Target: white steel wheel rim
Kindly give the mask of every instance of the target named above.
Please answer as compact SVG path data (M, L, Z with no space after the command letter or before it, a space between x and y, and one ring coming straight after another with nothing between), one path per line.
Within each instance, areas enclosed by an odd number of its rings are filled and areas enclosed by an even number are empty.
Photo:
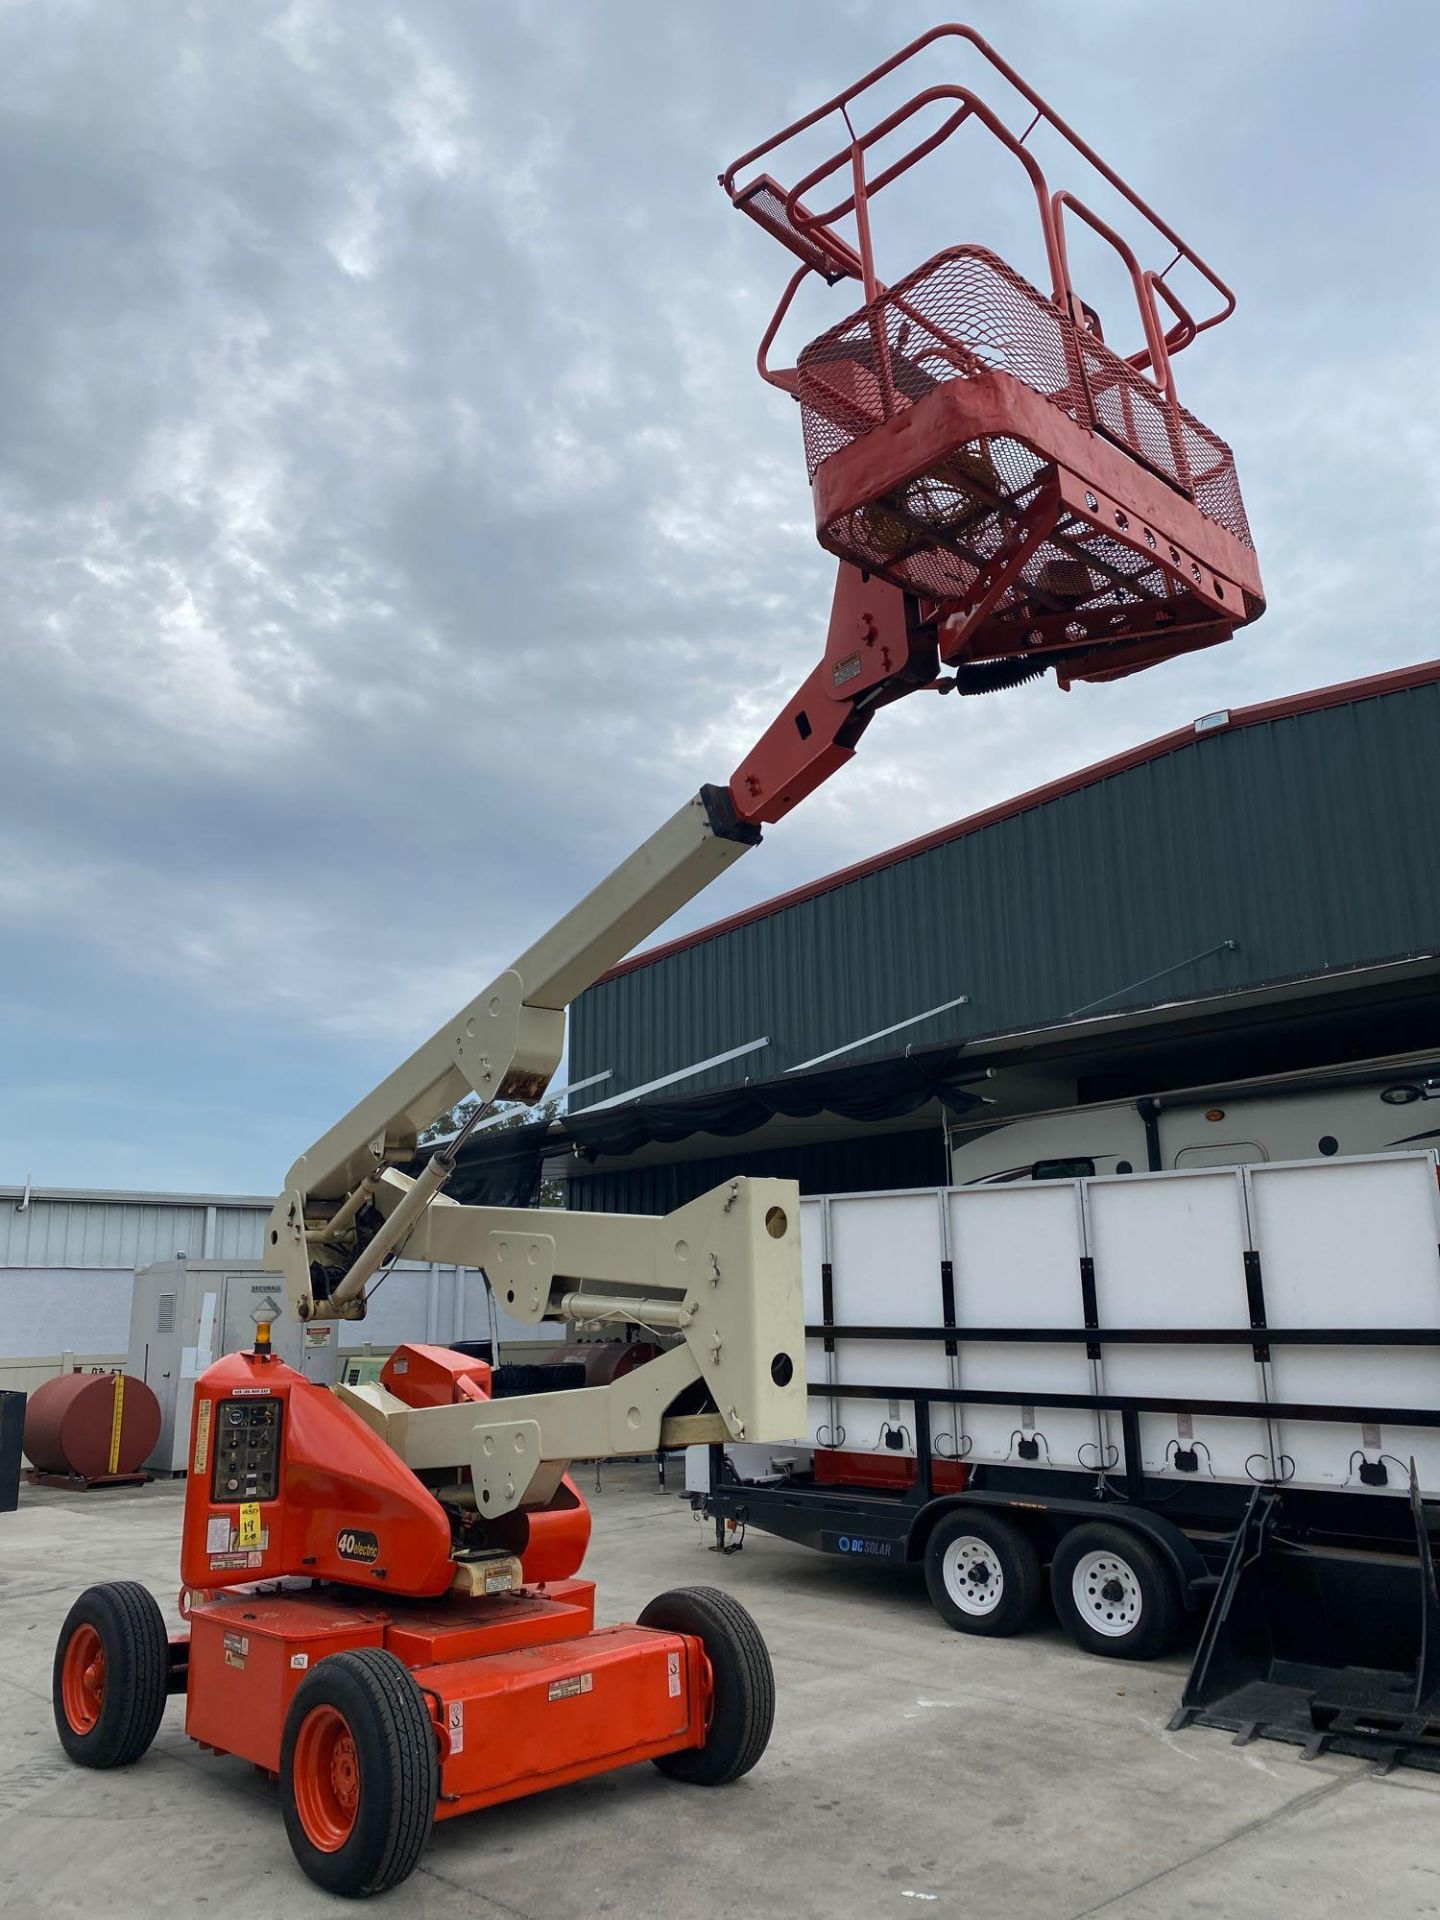
M942 1559L942 1575L947 1595L961 1611L972 1617L983 1617L993 1613L1003 1596L1004 1578L1001 1562L993 1547L976 1536L961 1536L947 1544Z
M1132 1566L1114 1553L1097 1551L1081 1556L1072 1575L1072 1596L1080 1616L1092 1630L1106 1637L1121 1638L1133 1632L1141 1620L1144 1604L1140 1582Z

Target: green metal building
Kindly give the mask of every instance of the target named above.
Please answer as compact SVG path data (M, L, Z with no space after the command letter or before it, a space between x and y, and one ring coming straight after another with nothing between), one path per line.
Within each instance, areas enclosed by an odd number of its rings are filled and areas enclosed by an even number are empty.
M1223 1005L1253 989L1307 981L1317 995L1363 968L1440 953L1440 661L1205 719L1153 742L624 962L577 1001L570 1030L570 1079L609 1072L590 1102L635 1089L762 1038L767 1044L680 1083L686 1093L777 1075L841 1048L847 1065L888 1055L1170 1003ZM572 1179L572 1205L656 1208L733 1171L792 1173L812 1190L919 1183L943 1177L932 1133L917 1156L860 1136L788 1149L783 1164L736 1139L676 1178L638 1167Z

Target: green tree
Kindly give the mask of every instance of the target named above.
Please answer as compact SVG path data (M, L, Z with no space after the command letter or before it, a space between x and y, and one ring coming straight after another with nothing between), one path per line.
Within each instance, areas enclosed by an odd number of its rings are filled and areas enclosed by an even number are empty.
M560 1115L560 1102L553 1098L532 1109L517 1103L500 1102L481 1125L493 1131L513 1130L523 1125L541 1121L550 1122ZM433 1146L451 1138L461 1129L480 1103L476 1096L470 1095L437 1120L419 1136L419 1146ZM543 1207L563 1208L567 1202L564 1183L546 1179L541 1186L537 1204Z

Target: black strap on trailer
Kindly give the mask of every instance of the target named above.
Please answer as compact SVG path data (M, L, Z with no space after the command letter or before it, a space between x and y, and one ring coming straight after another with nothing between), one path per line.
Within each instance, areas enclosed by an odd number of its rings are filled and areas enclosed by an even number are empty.
M805 1328L809 1338L910 1341L1001 1342L1009 1344L1063 1344L1083 1341L1087 1344L1204 1345L1254 1344L1254 1328L1231 1327L1094 1328L1069 1326L1051 1327L975 1327L868 1325L837 1325L829 1319L822 1325ZM1363 1328L1264 1328L1267 1345L1329 1346L1440 1347L1440 1327L1371 1327ZM1035 1398L1030 1392L1010 1396L1016 1400Z
M1261 1262L1259 1250L1247 1249L1243 1255L1245 1280L1251 1329L1266 1329L1267 1322ZM1252 1347L1256 1362L1269 1362L1271 1349L1267 1343L1257 1343Z
M1108 1410L1120 1413L1187 1413L1225 1417L1440 1428L1440 1408L1383 1407L1340 1403L1255 1401L1109 1393L1069 1393L1029 1387L1022 1389L945 1388L910 1384L840 1383L809 1386L809 1393L823 1397L919 1401L959 1405L1026 1405L1085 1410Z
M1085 1254L1079 1261L1084 1327L1091 1332L1099 1329L1099 1320L1094 1258ZM1087 1358L1098 1361L1101 1357L1101 1347L1098 1341L1089 1341L1086 1347Z
M943 1323L947 1335L953 1334L956 1329L956 1297L953 1261L947 1258L941 1260L940 1267ZM954 1357L958 1354L958 1341L952 1337L946 1337L945 1352L947 1356Z

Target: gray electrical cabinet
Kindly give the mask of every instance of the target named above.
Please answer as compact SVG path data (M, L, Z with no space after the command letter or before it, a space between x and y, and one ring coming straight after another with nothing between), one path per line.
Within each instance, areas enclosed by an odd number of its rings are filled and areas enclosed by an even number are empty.
M187 1468L193 1386L196 1377L221 1356L253 1345L257 1317L270 1319L272 1346L279 1358L320 1385L332 1385L339 1379L339 1324L331 1320L304 1325L287 1314L280 1277L265 1272L259 1262L198 1260L181 1257L136 1269L132 1298L127 1373L144 1381L157 1396L162 1413L159 1441L145 1465L158 1474L182 1472Z

